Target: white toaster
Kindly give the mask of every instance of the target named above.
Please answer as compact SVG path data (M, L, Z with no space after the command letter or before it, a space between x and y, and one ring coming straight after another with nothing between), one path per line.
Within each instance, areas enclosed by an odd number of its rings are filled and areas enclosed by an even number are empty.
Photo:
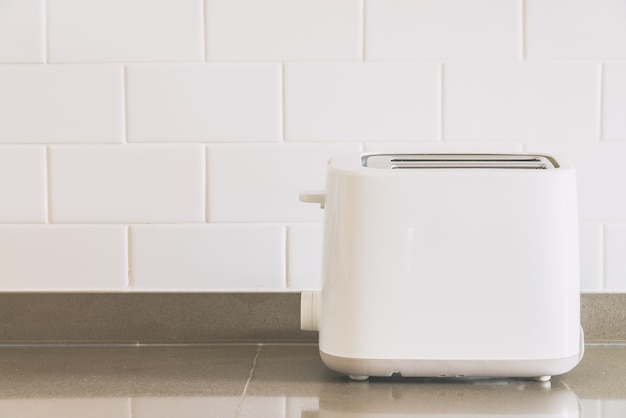
M572 369L581 359L585 345L580 320L579 261L576 174L569 162L546 155L508 154L348 154L332 158L328 163L326 192L301 193L301 201L320 203L324 209L323 290L302 293L301 329L319 331L319 351L326 366L358 380L373 376L454 376L527 377L544 380Z

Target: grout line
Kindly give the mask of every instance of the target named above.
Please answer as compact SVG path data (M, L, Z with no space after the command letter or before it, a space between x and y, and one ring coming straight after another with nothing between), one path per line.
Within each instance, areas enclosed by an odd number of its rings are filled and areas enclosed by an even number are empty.
M236 411L235 417L238 417L240 414L244 399L246 395L248 387L250 383L254 373L258 359L260 355L263 344L258 344L258 348L252 364L252 366L247 380L244 386L242 394Z
M439 88L440 86L439 97L439 139L438 137L439 142L444 142L444 65L443 61L440 65L439 73L440 81Z
M44 183L44 199L45 205L44 222L49 225L50 222L51 203L50 194L50 181L49 158L49 146L44 146Z
M48 17L48 0L42 0L42 10L41 14L42 22L42 49L43 49L42 53L42 57L45 64L49 64L49 40Z
M202 185L203 203L204 222L209 224L209 204L208 181L208 145L204 145L202 149L203 157L203 167L201 185Z
M602 257L600 277L601 279L601 291L607 291L606 284L606 264L607 260L606 243L606 238L607 234L606 233L607 227L606 223L602 223L601 234L601 245Z
M122 107L122 133L123 137L122 140L123 144L128 144L128 106L127 71L127 66L123 64L122 69L122 92L123 96Z
M131 285L131 269L130 244L131 242L130 225L126 225L126 284L126 289L129 290L132 288Z
M600 62L599 81L599 87L598 110L598 141L603 141L604 131L603 127L604 105L604 77L605 67L603 62Z
M208 48L207 41L207 36L208 30L207 32L206 9L206 0L201 0L201 12L200 10L202 30L201 32L202 34L201 44L202 48L201 53L201 62L207 62L207 55L208 57L207 48Z
M366 5L366 0L361 0L361 17L360 15L362 25L361 30L361 45L360 43L361 51L361 60L366 62L366 15L365 11Z
M280 117L280 123L281 135L280 142L286 142L286 126L285 103L286 99L285 90L285 82L286 84L285 75L285 63L282 63L280 69L280 76L281 80L280 87L280 109L279 113Z
M519 23L520 27L519 26L520 32L520 43L519 48L520 46L521 61L525 61L527 56L526 45L527 44L526 39L526 0L520 0L520 19Z
M289 271L289 235L290 225L283 225L283 232L284 242L283 246L284 252L283 251L284 257L284 281L283 285L288 291L290 282Z

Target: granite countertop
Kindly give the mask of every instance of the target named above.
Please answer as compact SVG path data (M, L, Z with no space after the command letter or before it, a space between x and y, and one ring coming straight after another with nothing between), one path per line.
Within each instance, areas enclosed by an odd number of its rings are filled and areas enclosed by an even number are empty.
M410 417L441 415L454 416L517 416L618 418L626 415L626 346L588 346L584 359L573 371L544 383L519 379L433 379L373 378L364 382L354 382L329 370L322 364L315 344L213 344L182 346L138 346L6 347L0 349L0 416L93 417L265 417L303 418L324 417Z

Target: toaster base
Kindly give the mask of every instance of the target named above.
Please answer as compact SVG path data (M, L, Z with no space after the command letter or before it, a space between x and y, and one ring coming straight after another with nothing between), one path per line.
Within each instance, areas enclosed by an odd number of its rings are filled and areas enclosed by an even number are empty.
M396 359L368 359L341 357L328 354L320 350L320 356L327 367L338 372L348 375L355 380L364 380L371 376L388 377L394 375L399 375L406 377L524 377L537 379L543 381L548 380L550 376L563 374L574 368L583 356L578 354L570 357L551 359L492 360L460 360Z

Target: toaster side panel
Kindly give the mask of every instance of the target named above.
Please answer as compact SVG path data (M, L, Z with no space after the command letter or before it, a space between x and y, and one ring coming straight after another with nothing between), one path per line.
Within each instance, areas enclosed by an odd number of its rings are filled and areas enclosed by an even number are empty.
M320 350L329 356L362 359L504 360L575 358L579 352L579 293L577 212L575 175L573 169L539 170L393 170L333 169L332 163L328 175L324 252L324 280L320 321Z

